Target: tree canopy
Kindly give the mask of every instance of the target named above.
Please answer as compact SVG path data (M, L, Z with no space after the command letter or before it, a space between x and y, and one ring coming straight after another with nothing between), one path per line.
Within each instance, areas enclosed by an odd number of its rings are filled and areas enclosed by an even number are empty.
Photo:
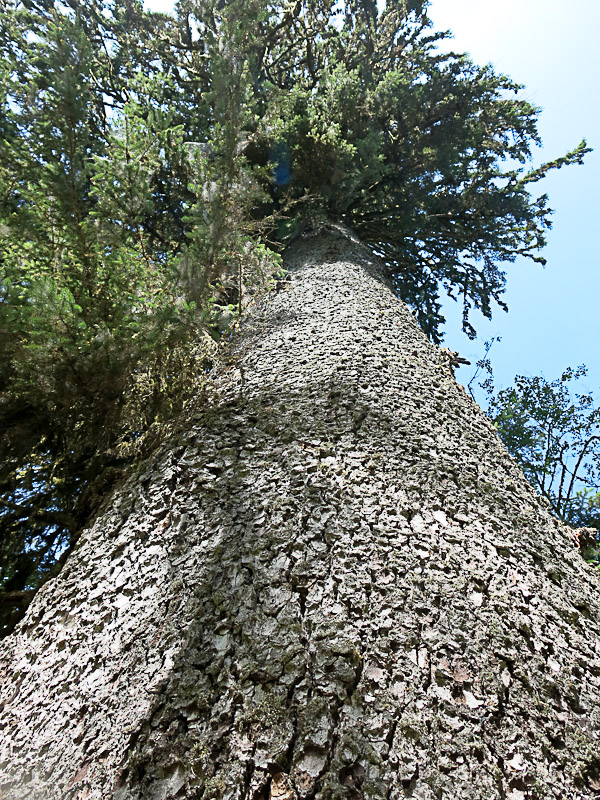
M468 310L477 308L490 317L494 301L503 306L504 265L522 255L538 262L551 215L546 196L531 195L531 187L551 169L583 160L586 144L535 170L529 165L539 110L521 98L518 85L489 66L477 67L465 55L443 51L444 34L432 32L425 1L389 0L381 11L373 0L267 2L262 0L178 0L175 17L145 12L140 0L6 0L0 12L0 508L0 586L5 602L2 624L8 629L33 591L74 544L82 525L129 462L150 450L189 400L198 395L215 358L215 340L251 295L266 288L280 267L280 254L290 240L327 219L346 222L386 262L396 290L434 341L441 337L440 290L463 301L465 330L473 336Z

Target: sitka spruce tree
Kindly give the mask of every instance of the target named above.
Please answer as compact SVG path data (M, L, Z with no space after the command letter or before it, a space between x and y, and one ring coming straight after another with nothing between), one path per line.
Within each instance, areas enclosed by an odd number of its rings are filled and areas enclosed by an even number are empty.
M214 340L235 317L247 297L266 285L278 268L278 250L310 227L331 219L351 226L386 265L397 294L409 304L429 337L440 341L440 288L463 301L465 330L473 334L468 312L473 306L489 316L504 287L503 263L524 255L539 261L550 212L545 196L533 197L528 188L550 169L583 159L585 143L564 157L531 171L524 167L537 140L536 109L519 97L517 84L487 67L476 67L466 56L443 53L443 35L431 33L425 2L388 2L381 12L374 2L179 2L176 19L144 12L140 1L6 0L2 7L0 246L1 421L2 626L8 632L37 588L73 547L85 522L131 461L149 452L191 396L214 361Z
M469 334L469 310L502 305L504 265L522 254L536 261L551 219L547 201L530 190L551 169L583 160L586 144L539 168L529 168L538 110L522 100L513 81L444 49L443 35L432 33L425 2L262 2L180 0L175 17L146 13L136 0L9 0L2 5L0 209L1 569L4 639L0 656L0 796L9 800L175 798L261 800L594 798L600 790L600 704L599 575L580 558L572 531L552 515L501 444L493 427L454 380L448 359L436 346L441 336L440 291L461 300Z

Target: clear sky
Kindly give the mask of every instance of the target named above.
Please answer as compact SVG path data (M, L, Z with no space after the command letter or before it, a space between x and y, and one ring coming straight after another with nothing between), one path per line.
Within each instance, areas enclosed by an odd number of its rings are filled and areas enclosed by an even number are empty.
M555 213L545 253L548 263L545 269L526 260L507 266L507 314L497 309L492 322L474 317L479 339L471 343L460 331L460 309L451 302L444 308L448 317L446 345L475 361L482 355L484 339L501 335L502 343L495 344L490 354L497 387L509 385L515 374L544 374L547 379L558 377L566 366L586 363L590 372L584 387L596 391L600 388L600 353L597 342L600 294L599 232L600 150L600 65L598 41L600 26L600 0L505 0L501 3L482 0L431 0L429 11L436 30L450 29L454 32L453 50L469 52L476 63L490 63L526 87L523 95L542 109L540 128L544 147L536 152L536 163L556 158L576 146L583 137L598 151L589 155L584 166L573 166L556 173L532 187L548 194ZM174 0L145 0L147 9L171 12ZM472 373L471 367L462 368L458 379L467 383Z

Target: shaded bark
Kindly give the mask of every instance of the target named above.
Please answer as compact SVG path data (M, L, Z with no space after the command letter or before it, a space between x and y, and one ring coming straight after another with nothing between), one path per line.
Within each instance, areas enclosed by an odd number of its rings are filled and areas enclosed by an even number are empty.
M297 242L287 259L291 279L248 316L236 345L236 365L219 379L210 409L191 413L181 433L121 489L80 542L59 577L42 588L16 632L2 643L1 796L4 800L221 798L229 800L452 799L594 798L600 793L600 578L580 558L567 529L553 517L506 452L489 421L456 383L446 358L428 342L365 250L344 232L331 232Z

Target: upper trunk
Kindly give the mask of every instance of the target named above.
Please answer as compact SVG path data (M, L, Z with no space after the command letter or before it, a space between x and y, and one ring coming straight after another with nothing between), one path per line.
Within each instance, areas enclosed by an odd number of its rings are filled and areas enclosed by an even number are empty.
M554 519L506 452L486 418L455 381L446 359L428 342L364 249L342 231L301 240L288 255L289 281L246 318L231 371L220 378L211 408L190 414L184 430L117 493L111 505L84 536L59 577L42 588L15 634L3 643L0 759L5 800L65 798L224 798L242 800L309 798L481 798L593 798L600 788L600 618L597 575L581 560L564 526Z

